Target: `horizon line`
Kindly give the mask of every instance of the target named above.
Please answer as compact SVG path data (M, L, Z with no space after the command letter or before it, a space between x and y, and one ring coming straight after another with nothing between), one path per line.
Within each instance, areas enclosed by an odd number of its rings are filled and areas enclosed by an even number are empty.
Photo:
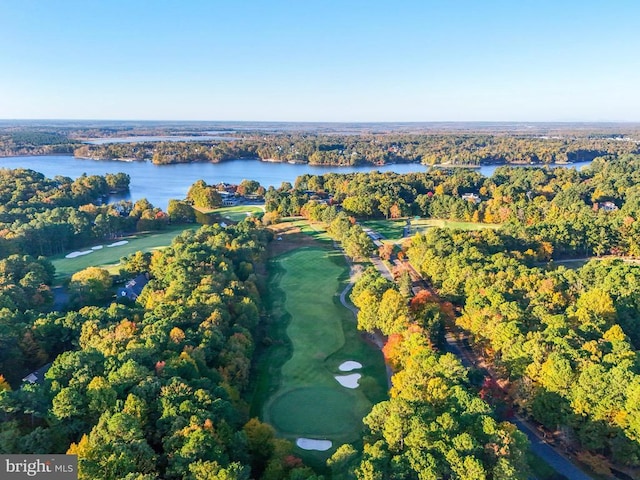
M160 122L167 123L171 122L182 123L285 123L308 124L437 124L441 123L452 124L480 124L484 123L507 124L636 124L640 125L640 120L347 120L225 120L179 119L141 119L87 118L78 119L74 118L0 118L0 122L38 121L43 122L49 121L54 122Z

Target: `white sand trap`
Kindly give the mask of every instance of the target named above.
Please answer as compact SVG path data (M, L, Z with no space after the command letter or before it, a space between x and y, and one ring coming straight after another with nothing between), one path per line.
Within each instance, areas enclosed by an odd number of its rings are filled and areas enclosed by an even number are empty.
M358 362L354 361L345 361L338 367L340 371L350 371L362 368L362 364Z
M70 259L85 255L92 253L93 253L93 250L88 250L86 251L78 251L72 252L66 255L65 254L65 258Z
M354 374L338 376L335 376L335 379L343 386L347 388L353 389L358 388L359 385L358 382L362 374L356 373Z
M130 242L123 240L121 241L120 241L107 245L107 247L115 247L124 245Z
M305 450L309 450L326 451L332 447L332 442L328 440L320 440L304 438L298 438L296 441L296 445L300 448Z
M92 249L90 250L99 250L103 248L103 246L102 245L98 245L90 248Z

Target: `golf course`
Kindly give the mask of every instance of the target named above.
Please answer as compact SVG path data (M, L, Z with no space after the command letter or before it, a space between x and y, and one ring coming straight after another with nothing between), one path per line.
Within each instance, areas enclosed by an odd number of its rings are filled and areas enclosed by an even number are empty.
M279 436L286 438L297 444L298 454L309 460L324 460L344 443L355 442L361 438L362 419L370 410L373 404L386 398L386 371L381 353L363 340L357 331L353 314L339 303L339 293L347 284L349 271L343 256L337 251L321 246L307 246L289 251L272 259L270 266L270 314L267 330L270 345L263 353L257 365L257 386L254 398L254 411L275 428Z
M480 223L439 219L425 218L412 218L410 221L409 237L418 233L425 233L428 229L435 228L444 228L464 230L498 229L502 225L498 224ZM399 220L390 219L388 220L366 220L359 223L364 227L369 228L383 236L384 240L393 242L403 239L404 229L407 224L407 219Z
M118 265L121 258L132 254L138 251L146 252L169 246L174 238L186 229L198 228L198 226L191 225L176 227L157 232L134 234L112 242L106 242L84 249L80 252L75 252L49 257L55 268L57 280L69 277L76 272L92 266L99 266L104 268Z

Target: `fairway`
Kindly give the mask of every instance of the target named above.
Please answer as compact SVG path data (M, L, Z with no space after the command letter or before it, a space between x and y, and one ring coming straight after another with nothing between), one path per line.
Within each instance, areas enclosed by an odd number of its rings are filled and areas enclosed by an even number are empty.
M369 411L373 403L385 399L386 375L382 354L362 340L356 330L353 314L339 303L338 295L344 286L348 271L343 256L336 251L318 247L304 247L281 255L272 261L272 273L270 281L271 313L274 324L271 335L279 335L289 342L278 345L279 339L273 338L274 345L262 361L265 375L269 375L270 390L261 399L261 413L264 420L272 424L280 435L293 441L301 437L332 440L333 448L326 452L299 452L300 454L326 458L342 443L356 441L360 436L363 418ZM357 372L362 374L359 387L351 389L340 385L334 376L343 374L338 367L347 360L359 361L363 366ZM278 370L274 371L274 363L280 363Z
M386 239L392 240L403 238L403 230L407 220L368 220L359 222L362 226L367 227L380 234Z
M114 241L106 241L100 244L104 247L89 254L72 258L65 258L65 255L58 255L49 258L56 270L56 279L60 279L71 276L75 272L79 271L91 266L111 266L119 263L121 258L132 254L138 251L147 252L170 245L173 239L182 232L187 229L194 229L199 227L193 225L183 226L159 232L138 234L129 236L122 239L127 241L127 244L111 247L106 246L115 243ZM85 248L84 251L90 250L90 248Z
M250 215L257 213L261 213L264 211L262 206L258 205L241 205L237 206L218 208L210 211L210 212L221 216L221 217L229 219L235 222L239 222L246 218Z
M417 220L411 220L411 230L410 235L413 235L417 233L423 233L431 227L465 230L499 229L501 225L499 224L481 223L458 221L435 219L421 219Z
M467 230L496 229L500 228L500 224L492 224L468 222L437 219L422 219L411 219L411 227L408 236L414 235L418 233L424 233L429 229L434 227ZM385 240L399 240L403 238L403 231L406 224L406 220L369 220L358 222L363 226L369 228L383 236Z

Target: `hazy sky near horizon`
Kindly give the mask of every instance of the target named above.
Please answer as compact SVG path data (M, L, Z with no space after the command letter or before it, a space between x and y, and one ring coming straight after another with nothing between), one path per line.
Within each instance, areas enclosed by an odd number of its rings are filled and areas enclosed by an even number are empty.
M445 1L309 0L206 1L134 0L85 1L0 0L0 118L297 121L640 121L640 31L637 27L640 5L636 0Z

